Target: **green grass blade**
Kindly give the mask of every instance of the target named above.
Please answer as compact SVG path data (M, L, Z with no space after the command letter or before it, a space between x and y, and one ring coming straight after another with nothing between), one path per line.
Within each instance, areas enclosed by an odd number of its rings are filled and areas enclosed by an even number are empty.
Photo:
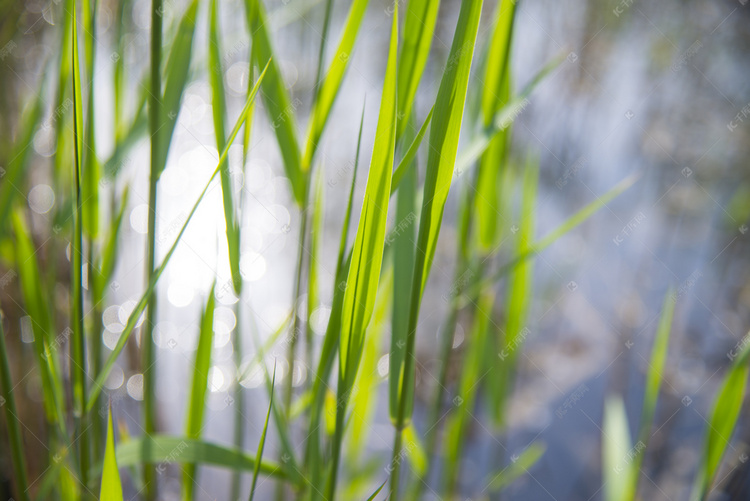
M498 244L499 234L501 178L500 174L503 169L508 169L507 160L510 135L510 127L497 131L482 155L479 164L477 187L477 193L474 198L476 206L477 240L480 251L486 253ZM496 114L507 104L511 94L511 81L509 67L509 59L516 2L501 1L497 3L495 24L486 60L482 97L482 118L484 128L490 127Z
M405 446L410 452L407 458L416 474L421 477L426 473L427 469L428 460L426 452L413 422L404 429L403 434Z
M264 424L256 454L256 462L253 471L253 475L250 493L249 497L249 501L252 501L254 497L257 484L257 480L260 472L261 465L270 416L273 405L274 392L276 376L276 366L274 366L272 381L271 385L269 406L267 412Z
M334 282L334 289L330 316L325 334L317 368L313 378L312 387L312 405L310 415L309 435L305 457L307 469L310 473L311 485L321 485L321 454L319 437L321 412L324 406L331 372L333 367L338 345L342 314L344 292L351 256L347 260L346 255L347 239L349 231L353 206L353 200L359 163L364 116L364 105L363 107L360 124L352 178L344 220L342 226ZM317 489L311 489L311 496L313 501L323 496Z
M489 396L493 404L493 415L496 422L501 425L504 413L505 401L511 380L515 372L515 361L524 341L524 332L532 297L533 275L533 260L525 260L517 264L510 273L507 286L506 315L504 334L499 340L501 360L493 359L491 367L494 371L493 379L497 386L490 385L492 392ZM515 255L523 255L531 249L534 239L536 194L538 182L538 162L529 159L526 163L522 189L523 195L521 206L521 218L516 235ZM497 350L487 350L492 353Z
M97 291L93 296L103 298L103 292L107 284L112 277L115 268L120 232L122 227L122 223L129 198L129 189L127 186L122 194L118 211L111 223L100 258L98 269L98 275L94 277L92 283L94 283Z
M163 273L193 216L204 197L213 179L218 175L221 164L226 158L229 149L233 143L247 115L247 111L254 100L265 74L265 69L259 77L251 94L248 98L231 134L230 134L224 149L221 154L217 166L187 217L174 242L161 263L152 276L147 288L128 319L127 323L115 347L103 366L102 371L96 378L87 405L87 411L94 405L96 398L101 391L108 376L115 362L126 344L155 289L156 284Z
M267 70L267 76L263 83L263 100L277 138L287 176L290 182L295 199L300 206L304 204L306 189L306 176L302 164L294 113L300 104L298 100L291 101L275 60L268 31L265 10L260 0L245 0L248 20L253 43L252 51L255 63L258 67L270 60L270 65Z
M414 272L416 230L418 209L417 204L417 171L415 166L407 165L408 169L404 176L403 184L398 191L395 226L396 230L395 237L389 244L393 244L394 262L394 278L393 309L391 331L391 341L389 359L389 408L391 420L396 424L398 416L399 393L403 385L403 373L409 325L409 304L411 281Z
M189 72L198 6L198 0L192 0L181 19L167 59L166 68L166 76L163 93L160 88L161 103L159 103L157 135L158 143L158 155L155 160L156 164L152 168L152 177L159 178L166 164L169 148L176 125L184 90L189 80ZM162 14L157 14L161 19Z
M22 126L19 133L14 139L14 146L3 177L3 181L0 185L0 233L5 231L15 198L21 193L18 187L22 185L23 176L33 152L32 143L45 109L45 103L43 90L47 79L42 77L39 89L32 98L21 120Z
M273 396L274 390L269 372L265 362L266 358L266 354L263 350L263 345L259 339L257 326L254 318L251 314L251 320L253 327L252 332L255 344L256 350L259 356L260 365L264 372L264 381L269 398L270 405L273 415L273 419L279 438L282 456L284 460L281 467L284 469L288 477L296 481L304 480L296 459L293 443L290 435L291 427L287 417L288 413L280 410ZM287 377L292 377L291 374Z
M344 75L350 61L352 52L369 0L353 0L344 27L342 37L317 95L310 123L302 166L305 171L310 167L321 136L342 83Z
M217 0L211 0L210 6L208 47L209 77L212 93L212 100L213 120L217 146L219 152L225 147L225 118L226 102L224 86L219 34ZM233 191L228 162L223 161L220 174L229 258L233 286L236 295L241 294L242 278L240 271L240 230L235 211L235 204L233 198Z
M608 397L605 403L604 412L602 447L602 470L604 486L604 501L626 501L632 483L633 473L632 463L628 459L632 453L633 445L631 441L627 417L624 403L620 397Z
M102 501L123 501L123 492L118 467L115 450L112 410L110 404L107 421L107 431L104 461L102 472L102 480L99 499Z
M396 108L396 72L398 37L397 14L394 15L388 61L375 141L366 190L344 295L340 344L340 368L342 380L350 387L355 378L364 342L364 334L371 317L375 302L383 257L395 140Z
M20 210L16 210L11 217L15 240L15 259L26 311L31 320L34 337L33 345L35 358L40 374L44 407L48 422L57 424L60 431L65 430L65 421L64 392L60 368L58 366L58 355L57 350L61 348L62 337L56 337L54 325L48 306L51 302L39 266L36 249ZM64 336L69 336L71 331L66 331Z
M201 437L205 412L205 399L208 388L208 375L210 370L213 341L213 333L214 313L216 300L215 295L215 282L210 289L206 305L201 318L198 344L196 352L191 389L188 405L185 429L185 437L197 439ZM187 464L183 466L183 499L188 500L193 499L196 471L195 465Z
M312 221L307 275L308 279L307 292L307 306L305 327L306 341L306 363L309 368L314 367L313 355L314 341L314 334L312 326L312 315L319 304L318 268L319 262L319 253L323 236L323 223L325 213L324 200L323 169L320 169L317 174L317 180L314 193Z
M399 57L398 78L398 113L399 121L396 138L400 138L410 115L417 89L428 58L436 22L439 4L439 0L410 0L406 8L403 35L403 43Z
M640 178L640 174L635 174L627 177L605 193L575 213L542 238L538 240L524 253L513 258L492 274L484 278L466 291L465 298L470 300L478 296L479 292L490 286L511 271L522 262L533 257L544 250L560 238L584 222L599 210L629 188Z
M729 354L730 358L734 357L732 366L722 382L712 408L698 472L695 480L691 500L705 500L709 495L723 457L729 445L740 414L748 378L750 374L750 344L745 337L743 349L737 353L733 351Z
M624 499L631 501L636 498L641 467L649 441L658 398L663 378L663 374L666 361L670 334L676 301L675 289L671 288L667 292L663 304L662 311L653 343L645 385L644 398L638 432L638 442L639 446L632 461L632 474L630 483Z
M487 337L489 326L492 321L492 312L495 300L493 292L484 292L477 304L470 338L464 341L470 345L467 349L457 395L453 401L457 407L447 423L446 434L446 468L443 474L445 496L449 498L455 494L459 476L461 455L466 441L467 428L469 420L473 414L480 384Z
M393 174L391 189L391 196L396 191L407 172L415 164L413 161L416 157L420 145L425 135L432 118L434 110L434 105L428 114L414 139L396 168Z
M402 378L403 386L399 392L399 404L393 450L393 464L398 464L397 459L401 453L402 431L409 421L413 411L415 372L414 354L419 311L425 283L429 274L437 243L444 208L453 175L471 65L482 6L482 0L464 0L461 5L457 26L446 66L437 95L428 143L429 147L423 198L417 242L417 249L411 291L409 325L405 356L404 374ZM400 468L394 468L391 478L391 494L394 500L399 500Z
M121 139L118 140L111 155L103 164L103 175L108 179L115 179L129 158L128 153L147 132L149 124L146 104L148 92L144 91L141 94L138 108L131 122L126 126ZM144 81L139 85L143 89L148 88L148 84Z
M99 0L84 0L82 9L85 32L84 40L85 72L88 88L85 131L85 149L81 152L83 160L82 169L83 223L84 233L91 238L96 238L99 230L99 184L102 170L101 165L97 156L94 111L94 74L94 67L96 48L96 18Z
M543 455L546 450L546 446L542 443L534 442L519 455L512 460L511 464L500 472L494 475L492 479L487 482L491 492L496 492L500 491L514 482L529 470Z
M376 497L381 491L388 481L386 480L368 497L367 501L373 501Z
M414 272L411 289L409 330L405 358L405 366L396 427L402 430L408 423L413 409L414 365L413 356L418 318L422 295L435 252L444 208L453 175L471 64L482 5L482 0L466 0L462 2L456 30L446 66L437 95L428 144L429 148L418 237ZM392 486L398 486L398 475L393 475ZM397 487L391 487L394 498L398 498ZM400 453L394 449L394 455Z
M528 104L528 96L544 78L562 62L563 58L556 57L541 69L522 90L519 95L509 100L506 105L501 107L494 116L489 126L484 127L480 133L472 139L468 146L464 147L456 162L455 170L457 174L463 173L473 165L484 153L497 135L512 125L513 121Z
M219 22L218 15L217 0L210 0L209 9L208 64L208 72L212 98L212 111L214 130L218 149L222 151L226 138L225 124L226 106L226 100L223 79L223 70L221 56L221 50L219 34Z
M329 500L333 500L336 488L336 479L343 437L344 417L351 390L360 364L366 330L371 318L375 303L383 258L392 172L395 149L395 136L397 123L396 106L398 31L398 16L395 10L393 18L388 60L373 151L362 210L353 249L344 293L339 348L339 375L336 436L334 446L332 471L328 486Z
M28 501L28 479L22 433L21 431L19 417L13 393L13 383L11 378L10 365L5 340L2 312L0 312L0 389L6 420L6 425L9 442L10 454L15 475L15 493L21 501Z
M83 153L83 120L76 12L74 7L72 14L72 68L74 124L74 187L73 232L71 244L71 262L72 266L71 277L71 311L72 337L70 348L73 394L78 417L77 422L78 434L76 440L78 444L80 482L84 493L88 488L88 475L90 456L88 430L85 408L86 404L86 366L84 320L83 248L84 210L82 183Z
M351 415L348 425L350 431L347 452L347 462L350 466L358 464L365 449L361 446L368 443L369 434L373 427L374 412L378 403L378 386L381 381L377 366L381 353L382 340L384 331L389 322L394 290L394 270L392 265L386 265L381 277L372 318L365 335L365 343L360 366L355 382L351 397Z
M639 429L639 438L646 443L654 416L658 397L662 383L668 348L673 316L676 302L675 290L671 287L667 292L663 304L662 311L653 344L646 381L643 407Z
M233 447L224 446L205 441L187 438L162 435L132 439L121 443L117 448L117 462L120 467L133 466L145 463L161 463L159 467L162 471L168 463L184 464L189 463L214 466L234 470L251 472L255 469L256 459ZM278 479L289 480L280 465L267 461L260 461L260 468L261 473Z
M168 147L167 135L171 135L172 130L163 126L167 116L176 120L178 109L168 114L162 91L162 68L163 35L162 30L164 10L164 0L152 0L151 7L150 60L150 89L148 99L148 109L150 144L150 162L145 271L146 283L153 283L156 271L156 219L158 188L157 184L166 163ZM155 345L153 341L153 330L157 320L157 295L153 294L142 304L147 309L140 351L140 366L151 369L143 373L143 387L142 426L144 434L149 435L156 432L156 410L155 385L156 374ZM147 464L142 469L142 478L145 490L145 501L156 501L158 485L153 465ZM107 371L106 362L101 371ZM178 41L182 31L178 29ZM169 93L168 98L173 99L173 95Z

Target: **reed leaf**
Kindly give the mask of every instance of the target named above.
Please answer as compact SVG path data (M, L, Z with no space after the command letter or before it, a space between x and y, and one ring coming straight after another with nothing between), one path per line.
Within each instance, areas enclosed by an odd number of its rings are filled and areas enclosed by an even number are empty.
M403 33L403 41L399 57L398 78L398 114L399 120L397 132L397 138L401 137L411 112L413 103L428 57L436 23L439 4L439 0L410 0L405 10L405 17Z
M469 76L482 4L482 0L464 0L461 5L457 27L436 100L428 144L429 148L423 198L417 242L415 264L410 296L409 327L406 346L403 385L399 393L399 407L396 423L397 430L403 429L408 423L413 410L414 364L413 356L418 319L423 290L430 270L436 247L444 208L453 175ZM397 499L398 475L393 475L392 480L392 494ZM393 456L399 453L400 446L396 445ZM400 442L400 431L397 431L396 442Z
M383 259L391 179L395 149L395 137L397 121L396 108L398 29L398 13L394 10L388 60L373 151L365 194L344 292L339 347L339 378L336 414L336 435L334 439L332 472L328 487L328 498L332 501L335 495L337 473L344 430L344 417L359 366L364 345L366 329L371 319L376 297Z
M700 461L691 496L692 501L703 501L709 496L722 460L729 445L740 414L750 371L750 344L747 340L749 333L742 342L742 348L736 348L729 352L729 356L733 363L723 381L715 398L711 411Z
M28 478L20 417L17 409L13 392L14 387L11 375L9 359L5 341L5 333L3 325L4 319L0 310L0 394L3 404L10 451L15 477L15 493L21 501L29 501L28 488Z
M265 10L260 0L245 0L247 18L253 44L252 49L253 59L256 66L260 67L270 61L267 71L267 76L263 84L263 101L275 132L283 160L285 171L291 185L295 200L300 206L304 206L306 189L306 175L302 165L299 143L297 138L295 112L300 104L298 100L291 101L275 59L268 31L268 27Z
M213 121L217 147L219 151L223 150L226 142L225 130L226 100L224 87L219 32L217 0L211 0L209 16L208 58L209 64L209 78L212 94L212 101ZM228 162L224 161L221 165L220 176L229 260L233 286L236 295L240 296L242 285L242 277L240 273L240 230L235 211L235 203L233 199L233 189ZM250 128L246 126L246 131Z
M106 446L102 471L102 479L99 497L100 501L123 501L123 492L118 467L115 449L112 412L110 404L108 413L107 424Z
M632 454L633 446L631 441L627 417L624 404L620 397L608 397L605 403L604 412L602 450L602 467L604 486L604 500L609 501L623 501L627 499L628 491L633 484L633 480L636 473L629 458Z
M343 32L337 48L329 66L324 79L315 98L315 104L312 112L302 164L304 170L309 170L321 136L328 120L332 108L341 86L345 72L348 67L357 37L369 0L353 0L345 23Z
M117 448L116 456L119 467L138 465L144 463L154 463L161 464L163 469L166 464L198 464L241 471L253 472L256 464L256 459L233 447L224 446L205 441L175 436L170 436L158 434L150 437L135 438L121 443ZM280 465L267 461L260 461L260 472L268 476L290 482Z
M188 404L185 431L185 436L194 439L200 438L203 426L208 385L208 375L210 370L213 341L213 331L214 313L216 300L215 295L215 282L210 289L207 301L200 320L200 330L193 371L191 390ZM183 499L188 500L193 499L196 471L195 465L186 463L183 467Z
M270 415L273 407L273 402L276 377L276 366L274 366L270 394L270 400L261 435L256 454L256 460L254 468L250 493L249 497L249 501L253 500L261 467L261 463L264 450Z

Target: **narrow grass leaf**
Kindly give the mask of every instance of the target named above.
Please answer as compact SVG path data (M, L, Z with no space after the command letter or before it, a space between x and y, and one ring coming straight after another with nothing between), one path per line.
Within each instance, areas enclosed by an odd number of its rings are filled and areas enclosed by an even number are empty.
M439 4L439 0L410 0L405 10L405 16L402 48L399 56L398 79L398 114L399 120L397 132L397 138L401 137L407 120L411 113L413 103L428 57L436 23Z
M103 292L107 284L112 277L117 260L117 256L119 237L126 208L128 204L129 196L129 189L127 186L121 196L119 208L111 223L105 240L105 244L99 256L98 273L97 277L90 277L96 288L96 297L103 298Z
M322 472L320 467L322 462L319 435L321 413L327 401L328 389L328 384L336 355L340 335L344 294L351 258L351 254L347 259L346 254L347 242L353 208L353 200L358 170L364 118L364 105L361 117L353 170L347 205L341 230L335 275L331 311L322 346L317 368L312 382L312 403L309 430L311 430L305 455L306 467L309 472L311 485L320 485ZM311 489L311 497L314 501L323 495L316 489ZM334 410L335 415L335 396L333 396Z
M217 0L210 1L208 46L209 78L212 96L213 121L217 147L219 151L223 150L226 142L225 130L226 100L223 79L223 71L220 45ZM227 160L221 163L220 175L230 268L235 295L240 295L242 286L242 277L240 273L240 230L235 211L235 203L233 199L233 188ZM251 129L246 125L246 130Z
M118 467L115 449L112 412L110 404L108 412L106 443L104 461L102 471L102 479L99 499L102 501L123 501L123 492Z
M520 454L512 458L512 463L500 472L496 474L487 482L491 491L496 492L500 491L528 472L529 469L534 466L543 455L546 450L546 446L542 443L534 442Z
M469 145L463 148L456 162L455 172L458 176L468 169L482 156L496 136L510 126L528 104L528 96L545 77L560 64L563 58L556 57L543 67L521 91L518 95L511 99L498 110L490 124L482 129L480 133L470 141Z
M502 266L495 272L484 278L465 292L463 301L470 300L478 296L479 292L490 286L511 271L522 262L533 257L544 250L560 238L584 222L606 205L629 188L640 178L640 174L636 174L627 177L595 200L591 202L565 220L553 230L536 242L523 254L514 256L511 260Z
M499 341L501 360L494 359L491 367L494 371L495 387L490 386L492 393L489 397L493 404L493 417L499 425L504 414L505 401L511 380L515 372L515 362L524 342L527 319L532 297L533 275L533 260L525 260L517 264L510 273L508 278L506 298L506 317L504 332ZM538 162L529 159L526 163L522 186L521 216L516 235L515 255L523 255L529 251L534 241L536 193L538 184Z
M23 175L34 150L32 144L45 108L45 103L43 90L47 79L42 77L39 89L33 96L28 104L20 122L22 125L18 134L14 139L14 146L11 150L11 155L8 160L0 189L0 233L5 231L14 201L19 192L18 187L22 185Z
M404 429L404 443L406 448L410 451L407 457L415 473L420 476L424 475L427 470L428 459L424 447L413 422Z
M117 462L121 467L138 465L145 463L163 464L171 463L182 464L191 463L250 472L254 471L256 459L240 450L233 447L224 446L205 441L182 437L158 435L133 439L121 443L117 448ZM269 461L261 461L260 466L260 473L279 479L288 480L281 466Z
M213 332L214 312L216 300L215 295L215 282L210 289L206 305L201 317L198 343L194 363L191 390L188 403L185 431L185 436L189 438L198 439L201 435L205 413L206 395L208 388L208 375L210 370L213 341ZM195 465L187 464L183 468L183 499L189 500L193 498L195 481L196 469Z
M254 497L257 484L257 480L260 472L262 460L270 416L273 405L274 392L276 377L276 366L274 366L272 381L271 385L269 405L256 454L256 459L255 466L253 470L253 475L249 499L249 501L252 501Z
M394 276L393 309L391 331L391 340L389 358L389 408L391 420L396 423L398 416L398 410L400 391L403 386L403 374L409 325L409 304L411 281L414 271L416 230L418 209L417 204L417 171L415 166L407 165L408 169L404 176L403 184L397 193L397 200L395 230L395 236L388 244L393 246Z
M159 126L157 138L159 144L156 165L152 167L152 177L158 179L166 164L169 148L177 121L183 93L189 79L189 73L193 41L195 30L198 5L198 0L192 0L181 19L169 53L166 65L167 70L163 93L161 97L159 115Z
M477 193L475 197L478 243L480 252L486 253L498 245L499 235L501 177L499 172L508 168L507 161L510 132L510 126L499 131L492 139L480 159L477 177ZM500 1L497 5L493 31L487 56L482 89L482 112L483 128L491 127L496 113L507 104L511 94L511 81L509 67L510 51L516 2Z
M405 359L405 367L396 427L402 429L411 415L413 406L414 368L413 355L421 298L434 256L445 204L453 175L471 64L482 5L482 0L469 0L462 2L454 38L437 95L428 144L429 148L421 214L418 234L414 274L411 289L409 329Z
M378 289L376 301L371 321L366 331L364 348L360 366L352 393L351 414L349 424L350 430L347 459L355 464L361 460L364 451L362 445L368 443L368 435L373 428L374 413L378 403L378 387L381 381L381 377L378 373L378 363L381 353L382 340L384 331L389 321L394 291L394 269L392 265L384 265Z
M72 14L72 64L74 136L74 187L73 232L70 250L71 258L71 312L72 336L70 347L73 398L76 411L78 432L75 438L78 448L79 480L83 490L88 489L88 475L90 456L89 428L85 411L87 399L86 354L84 324L83 242L84 222L84 206L82 182L83 156L83 119L76 11L74 4Z
M604 486L604 501L625 501L632 481L633 474L632 465L629 459L633 445L631 441L627 417L624 404L621 397L607 397L604 409L603 434L602 441L602 470Z
M297 99L291 100L274 57L264 8L260 0L245 0L247 17L253 43L252 51L255 64L260 67L270 60L270 64L267 70L267 77L263 83L263 100L277 138L287 176L290 182L295 199L300 206L304 203L306 188L306 177L302 167L300 150L296 130L295 112L301 103Z
M465 341L468 345L462 370L457 394L453 401L456 407L455 411L448 421L446 431L446 468L443 478L446 497L451 497L455 492L457 485L460 467L460 461L463 449L466 443L467 426L473 412L479 387L487 337L495 299L492 291L485 291L477 303L471 331L471 337Z
M30 319L34 336L33 346L36 364L40 371L40 375L44 408L48 422L57 424L60 430L65 430L65 421L64 392L60 368L58 366L58 353L49 348L55 335L53 320L48 307L51 302L39 266L37 253L21 211L17 210L12 215L12 222L15 240L15 259L25 308Z
M28 479L21 424L13 393L14 386L11 377L10 365L5 342L5 332L2 324L4 319L0 310L0 394L2 398L5 416L5 420L11 457L15 476L15 493L21 501L29 501L28 488Z
M425 135L432 118L434 110L434 106L433 106L425 119L423 123L397 167L394 171L392 179L391 190L391 196L397 190L406 174L415 164L414 160L423 139Z
M340 348L340 371L346 386L350 387L355 378L364 344L364 336L374 308L383 257L395 142L396 122L396 81L398 34L397 13L393 14L390 47L378 122L365 195L344 294Z
M381 491L387 482L387 480L386 479L367 499L367 501L373 501L376 497Z
M392 171L395 149L395 136L397 123L396 106L398 31L398 14L394 10L388 59L373 150L360 220L353 248L344 292L339 347L339 382L337 388L336 431L333 446L333 462L327 489L329 501L334 501L337 485L336 481L345 426L344 418L359 366L364 345L366 329L371 319L377 293L383 259Z
M721 385L712 408L698 472L696 477L691 500L705 500L709 494L724 455L730 444L741 410L748 378L750 374L750 344L748 334L743 342L744 348L730 352L729 356L733 359L733 363L727 375Z
M676 301L675 289L670 288L665 295L662 311L652 347L646 381L643 407L639 429L639 436L642 441L648 438L655 411L663 377L666 360L672 323Z
M667 355L670 334L676 299L676 295L674 289L670 287L665 296L657 330L654 338L645 385L644 399L638 431L638 441L639 449L632 460L633 475L625 497L627 501L635 500L637 492L641 466L645 455L644 451L647 449L659 394L662 382Z
M333 58L329 66L324 80L316 97L308 132L306 146L302 164L304 171L310 168L319 141L327 122L335 100L339 92L345 72L348 67L357 37L369 0L353 0L344 27L342 36Z

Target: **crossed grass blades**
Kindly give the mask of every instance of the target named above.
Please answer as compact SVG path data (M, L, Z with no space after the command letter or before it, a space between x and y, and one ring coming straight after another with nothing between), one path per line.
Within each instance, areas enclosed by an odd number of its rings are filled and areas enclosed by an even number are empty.
M533 153L515 151L511 143L512 124L529 95L562 60L557 56L517 93L510 67L516 3L503 0L490 9L480 0L462 0L450 52L442 67L433 107L421 118L415 101L428 60L440 4L439 0L412 0L390 4L385 12L389 37L375 136L363 137L363 109L334 275L331 313L320 348L314 345L310 315L321 294L317 265L325 212L324 160L317 154L354 53L365 15L381 15L364 0L352 1L341 33L331 33L333 0L278 7L269 15L261 0L244 0L250 73L244 107L234 111L226 105L219 0L191 0L185 4L152 0L150 67L145 76L129 74L122 38L134 28L123 18L132 1L116 1L116 57L111 58L113 102L101 103L94 98L94 81L104 77L96 62L98 0L64 0L56 5L58 49L19 121L12 144L2 151L7 167L0 190L0 232L3 267L19 279L20 300L32 326L31 360L41 382L46 452L32 479L17 402L17 373L0 330L0 384L16 499L123 499L123 477L142 499L159 499L159 480L168 463L180 463L183 500L195 498L201 465L234 470L231 499L252 498L265 480L277 482L276 499L418 499L428 485L431 471L442 468L442 482L431 487L448 498L457 496L469 414L480 399L489 403L486 417L497 434L504 431L507 400L531 302L534 257L636 182L637 175L624 180L538 239L534 222L539 169ZM291 192L301 219L291 312L270 339L258 340L253 311L236 302L235 313L254 333L255 362L263 367L268 403L257 450L245 452L241 387L236 390L234 446L202 440L213 336L216 282L210 291L201 317L183 435L161 435L156 424L154 325L157 317L156 289L183 235L216 177L221 189L232 294L241 299L242 192L236 189L226 156L239 135L244 166L253 155L250 145L254 114L260 110L269 116ZM161 261L157 263L157 200L160 177L165 168L187 84L203 75L210 82L215 143L220 154L210 178ZM149 140L149 212L145 267L146 286L113 350L103 348L101 315L120 256L119 236L130 191L119 167L140 139ZM614 395L605 404L603 448L607 500L637 500L639 474L654 418L677 296L668 293L654 342L641 417L634 445L622 401ZM434 257L448 195L453 189L460 198L453 287L447 292L437 389L421 427L414 424L415 351L420 308ZM270 16L293 24L301 11L323 9L322 33L306 137L300 140L298 100L291 98L274 53ZM737 421L747 379L750 342L736 354L714 402L692 500L707 499ZM40 248L15 187L28 184L34 157L28 146L49 107L50 89L56 115L53 125L57 148L50 168L59 202ZM117 422L117 405L108 404L101 390L137 328L143 329L140 362L144 370L143 434L130 437ZM363 455L376 405L377 368L387 324L390 328L388 394L394 441L391 459ZM468 315L472 324L453 402L459 402L446 419L444 444L437 441L458 314ZM271 372L262 361L280 340L291 333L286 353L292 373L303 341L305 362L313 374L302 392L277 387L276 366ZM544 444L534 443L512 462L501 464L487 484L490 493L500 491L526 472L544 453ZM114 146L108 157L98 148L94 106L112 105ZM373 144L362 208L355 196L362 143ZM68 283L70 307L63 315L50 309L52 284ZM196 55L196 27L203 21L207 27L206 66ZM479 108L465 106L473 75L482 75ZM69 243L70 270L61 270L41 255L63 255ZM278 443L277 459L269 459L265 445L270 433ZM489 43L477 43L480 21L489 25ZM303 294L309 299L305 319L296 309ZM491 327L503 308L504 335ZM507 220L520 221L518 231L507 233ZM327 45L339 37L332 56L326 61ZM235 354L243 353L240 337L235 335ZM480 372L490 374L481 385L475 384ZM242 478L251 479L249 491L243 492ZM349 244L350 227L356 221L356 234ZM501 364L488 354L505 353ZM14 337L20 330L13 324L7 334ZM462 132L468 145L458 151ZM621 464L635 447L634 460Z

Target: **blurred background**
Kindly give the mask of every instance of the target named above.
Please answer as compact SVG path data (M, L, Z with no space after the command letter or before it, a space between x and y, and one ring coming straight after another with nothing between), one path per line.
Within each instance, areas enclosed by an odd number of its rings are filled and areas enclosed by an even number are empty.
M504 492L507 500L601 500L601 425L604 394L621 391L635 420L663 296L671 285L676 290L677 304L664 382L646 462L643 499L686 500L695 470L709 405L729 362L727 355L750 327L750 169L750 8L746 0L664 1L521 0L518 5L511 61L516 90L527 84L543 66L558 56L563 60L536 88L513 125L514 155L534 154L541 161L536 233L539 238L630 174L640 173L639 182L536 258L530 323L509 415L509 433L500 437L474 418L461 481L466 497L481 498L480 481L491 472L498 446L510 458L541 438L548 446L542 460ZM237 323L233 310L220 190L209 191L159 284L159 321L156 330L160 430L177 434L183 429L190 365L196 346L200 313L214 277L218 273L214 350L204 438L231 443L235 386L247 388L243 414L257 427L248 433L246 449L255 450L267 407L261 367L253 364L251 325L264 340L279 327L290 311L299 221L268 116L256 113L244 186L242 261L248 319L242 319L244 353L235 354L230 339ZM150 0L124 2L99 2L94 96L97 146L104 163L119 174L99 188L104 201L130 187L117 268L102 313L105 346L113 348L143 289L147 224L149 143L145 129L125 155L111 158L116 135L113 102L114 63L122 58L127 69L124 114L132 117L139 104L149 64ZM40 96L45 102L42 125L27 148L30 161L26 176L13 186L27 202L32 232L42 261L66 270L66 242L56 232L71 195L56 188L54 122L62 112L54 107L56 76L46 71L57 56L60 33L57 2L4 0L0 10L0 169L8 164L30 103ZM362 161L365 168L372 148L388 44L390 2L372 0L317 158L324 169L325 208L324 235L320 264L321 303L313 313L315 332L322 336L329 312L338 242L351 177L361 110L365 108ZM210 87L204 71L197 71L185 92L166 169L160 182L157 263L165 255L216 163ZM323 12L320 0L266 1L273 40L301 133L308 120ZM423 304L418 335L417 424L431 395L445 295L452 285L459 178L449 199L434 265ZM23 372L22 344L31 340L17 282L0 260L1 300L10 328L9 343L24 394L19 411L30 430L43 430L39 375ZM249 44L241 0L219 2L229 115L234 117L246 99ZM138 435L143 380L133 344L126 351L106 384L120 419L130 434ZM460 2L442 0L429 62L416 100L418 116L424 117L432 104L451 43ZM725 463L729 489L715 499L750 499L750 427L742 421ZM393 432L388 417L386 383L370 394L377 401L375 427L369 431L368 451L388 458ZM198 499L226 496L229 472L202 467ZM267 355L278 363L279 376L300 387L310 375L302 363L290 375L281 347ZM206 63L207 15L202 4L194 46L194 67ZM68 315L67 278L63 272L52 292L57 315ZM335 41L346 17L348 1L335 0L331 33ZM487 43L495 2L488 1L480 28L478 54ZM185 2L172 1L164 32L173 33ZM164 479L163 498L179 497L179 474ZM43 473L33 466L35 447L43 452L43 442L28 441L31 479ZM481 81L471 79L467 108L480 97ZM230 149L230 168L243 160L240 140ZM355 212L364 194L365 176L358 176ZM0 477L10 477L10 459L3 453ZM460 353L464 326L460 322L454 345ZM377 366L384 383L388 366L386 357ZM259 492L273 492L270 481Z

